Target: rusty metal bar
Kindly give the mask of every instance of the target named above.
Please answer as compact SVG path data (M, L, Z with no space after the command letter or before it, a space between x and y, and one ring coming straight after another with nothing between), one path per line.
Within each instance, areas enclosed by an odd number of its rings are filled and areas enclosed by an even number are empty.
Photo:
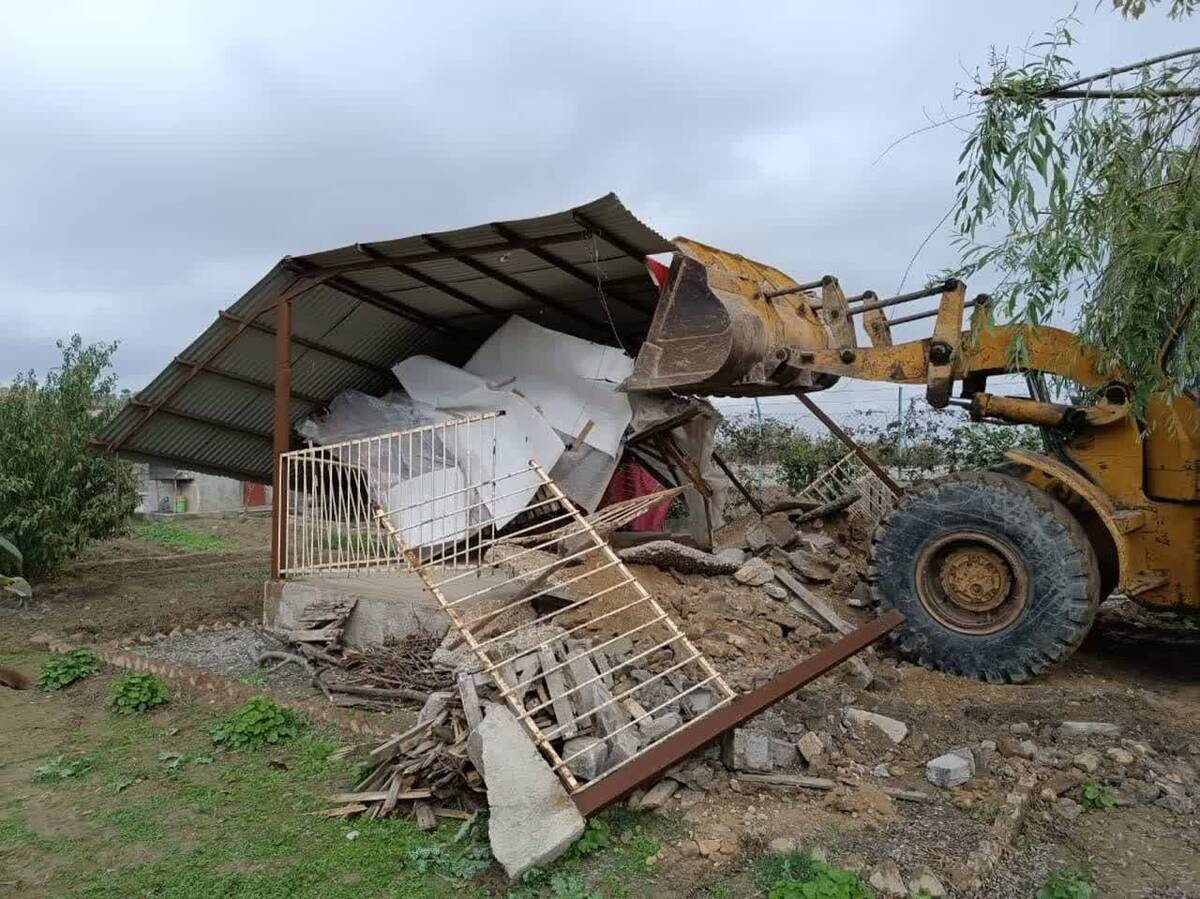
M334 348L322 343L304 338L293 334L292 343L313 351L383 375L391 376L390 369L349 353ZM221 310L218 314L220 318L241 325L269 336L274 336L276 332L273 327L254 320L246 319L226 310Z
M107 445L110 452L120 448L125 442L141 430L157 411L168 403L195 378L204 367L230 346L233 342L249 325L239 323L207 354L197 368L195 363L186 363L193 365L193 369L178 383L169 389L163 397L150 405L146 410L146 415L118 440ZM289 300L323 283L324 277L319 276L298 277L275 297L276 301L283 299ZM251 320L256 319L272 310L273 305L267 304L252 315ZM219 316L218 323L223 320Z
M125 449L126 454L150 460L159 460L176 464L188 470L211 471L220 472L223 476L232 477L256 483L270 483L270 473L220 465L205 466L201 461L198 465L196 459L158 451L135 449ZM111 451L107 442L95 437L89 437L88 444L98 451L107 452Z
M533 246L543 246L584 241L591 235L586 230L523 240L519 242L500 242L464 248L457 248L446 245L446 249L425 252L401 257L382 256L370 261L318 266L304 257L285 257L285 261L319 268L322 272L334 275L351 273L383 267L397 262L409 265L445 259L462 259L523 249Z
M469 257L458 260L460 263L494 280L527 297L545 305L557 309L564 314L590 327L606 337L611 336L606 325L601 321L587 316L563 302L547 295L514 277L477 260ZM433 235L421 235L424 241L436 249L445 249L449 247Z
M749 490L735 474L723 458L714 450L711 455L712 460L725 474L736 488L760 517L765 514L764 508L761 503Z
M624 291L608 282L600 279L598 273L592 274L563 258L540 247L526 247L524 251L583 283L595 288L599 282L609 295L646 316L650 317L652 305L637 301L625 295ZM492 229L505 238L515 242L521 240L522 236L502 223L491 223ZM649 277L645 280L649 283Z
M824 276L823 278L789 287L766 292L762 295L766 299L771 299L783 296L816 289L822 286L824 280Z
M344 277L336 275L328 278L326 285L343 294L405 319L416 324L420 324L441 332L461 332L461 330L404 302L372 288L367 287ZM304 275L322 275L327 274L321 269L301 260L292 259L287 262L288 266Z
M236 425L206 416L186 412L163 406L158 408L158 414L170 416L204 425L213 427L260 440L271 441L272 434ZM147 409L153 408L152 404L134 397L128 400L130 405L138 408Z
M291 448L291 346L292 312L290 299L282 296L276 305L274 360L275 366L274 390L272 523L271 544L271 579L279 580L282 560L286 552L286 535L288 486L283 468L284 456Z
M831 433L851 450L865 466L879 478L896 497L900 496L903 492L882 466L872 457L810 398L805 394L797 392L796 397L816 417L824 424Z
M591 782L574 793L572 797L581 814L589 816L609 806L639 786L652 780L686 756L719 738L725 733L768 708L878 640L904 621L899 612L892 610L798 664L763 686L735 699L726 706L695 720L597 781Z
M191 360L177 356L172 361L176 364L194 369L193 375L200 372L240 383L262 390L274 393L275 389L273 382L214 367L197 360ZM294 398L309 404L322 407L328 402L326 399L313 395L297 392L291 392ZM161 402L156 407L161 408Z
M387 261L385 266L428 287L444 294L464 304L500 319L506 319L509 313L492 306L474 297L460 289L430 276L416 269L409 264L397 261ZM371 258L377 259L386 258L378 251L365 244L358 244L355 249Z

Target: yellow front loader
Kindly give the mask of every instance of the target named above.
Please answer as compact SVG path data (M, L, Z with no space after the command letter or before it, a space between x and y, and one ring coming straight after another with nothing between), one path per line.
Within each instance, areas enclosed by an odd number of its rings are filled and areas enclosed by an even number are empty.
M841 377L924 386L931 406L961 405L978 422L1035 424L1043 431L1044 453L1013 451L1004 469L959 473L906 490L872 535L870 576L876 600L906 616L894 639L904 655L928 667L998 682L1024 681L1069 656L1086 636L1102 600L1115 591L1154 609L1200 610L1200 418L1195 386L1172 400L1152 398L1141 416L1135 414L1132 386L1118 374L1102 372L1095 354L1063 329L995 325L986 294L967 301L965 285L957 280L883 300L870 291L848 298L831 275L802 285L773 268L685 239L679 239L651 328L625 389L733 396L802 394L827 388ZM1009 397L988 392L988 378L1016 372L1026 375L1031 397ZM931 336L893 345L892 325L932 317ZM888 319L888 309L933 295L940 298L936 310ZM1070 402L1052 402L1044 387L1046 375L1067 383ZM859 316L872 345L858 347L854 319ZM1164 371L1169 370L1170 344L1161 353Z

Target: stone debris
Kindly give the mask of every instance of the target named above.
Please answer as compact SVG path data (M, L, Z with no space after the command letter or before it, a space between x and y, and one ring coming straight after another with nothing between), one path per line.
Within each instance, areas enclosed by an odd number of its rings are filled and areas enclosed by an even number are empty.
M640 797L636 804L630 802L629 807L636 811L652 812L660 810L680 789L681 784L670 778L664 778L656 783Z
M737 582L753 587L762 586L775 579L775 571L771 565L763 560L757 557L750 560L736 570L733 577Z
M608 758L608 748L606 743L598 738L590 736L583 736L565 740L562 750L562 758L567 759L579 754L566 764L575 777L581 780L594 780L606 770Z
M937 786L950 789L962 785L971 779L975 773L975 761L972 751L968 748L958 748L927 762L925 768L925 775L927 780Z
M843 713L843 720L847 726L854 728L872 727L882 733L894 744L900 744L907 737L909 730L905 723L883 715L856 708L846 708Z
M536 749L524 728L506 707L492 704L480 725L484 761L490 777L488 792L489 818L489 836L492 852L512 881L531 868L547 864L567 850L583 833L586 823L560 781Z
M818 767L823 763L825 755L825 748L823 742L816 733L808 731L797 742L797 749L800 756L808 767Z
M722 760L729 770L748 772L769 772L773 770L772 755L772 737L768 734L744 728L736 728L724 736L722 743Z
M1100 766L1101 758L1098 753L1089 750L1076 754L1072 759L1072 765L1088 774L1094 774Z
M735 559L729 555L713 554L669 540L655 540L618 550L618 556L627 563L645 564L686 574L719 575L733 574L741 567L743 554L737 549L739 557Z
M908 897L908 892L899 869L895 861L887 860L882 862L870 872L867 879L870 886L880 895L886 897Z
M908 883L908 888L910 896L924 896L930 899L943 899L947 895L945 887L931 869L926 866L920 866L913 871Z

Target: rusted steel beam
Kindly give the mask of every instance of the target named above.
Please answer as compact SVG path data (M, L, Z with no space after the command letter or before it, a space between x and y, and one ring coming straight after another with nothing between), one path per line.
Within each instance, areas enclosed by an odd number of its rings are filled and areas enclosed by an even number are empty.
M864 465L880 479L894 496L900 496L903 492L882 466L872 457L810 398L805 394L797 392L796 397L816 417L822 422L833 435L849 448Z
M225 336L199 363L189 362L194 368L183 379L147 408L145 416L117 441L108 444L109 451L116 451L129 439L140 431L159 409L167 404L203 370L205 366L231 345L235 339L249 327L248 320L234 325ZM322 275L299 276L278 294L274 299L254 312L249 321L255 320L273 309L273 303L281 301L289 301L324 282L327 277ZM218 317L218 323L227 321Z
M322 275L326 277L326 286L387 312L444 333L458 331L453 325L377 290L367 287L342 276L333 275L303 260L297 259L288 259L283 263L292 270L304 275Z
M557 235L513 241L498 242L465 248L455 248L447 245L442 249L399 257L383 255L375 259L359 262L319 266L304 257L285 257L285 261L297 261L330 274L346 274L383 267L396 262L409 265L450 258L455 259L464 259L516 250L582 241L589 238L589 231L576 231Z
M288 492L283 473L283 455L289 451L291 443L291 355L292 309L289 299L281 298L276 307L275 325L276 329L274 350L273 419L271 567L271 578L278 581L281 571L281 563L286 551L287 496Z
M637 787L654 779L686 756L721 737L725 733L768 708L878 640L904 620L898 611L892 610L806 659L758 689L738 697L729 704L695 720L613 772L575 792L571 797L582 815L588 816L606 808Z
M185 469L192 470L202 470L197 467L197 460L172 454L146 450L134 449L125 451L131 455L150 460L159 460L176 464ZM223 475L257 483L270 483L269 473L227 466L215 465L209 465L207 470L220 471ZM98 451L105 452L110 451L108 443L95 437L89 437L88 444Z
M157 409L158 414L165 415L228 431L234 433L257 439L269 441L272 439L272 434L232 424L213 418L164 406ZM130 405L139 408L147 409L154 408L152 404L134 397L128 401Z
M322 343L297 336L293 334L291 341L296 345L382 375L391 376L390 369L349 353L334 348ZM244 324L249 329L271 336L276 334L275 328L257 321L246 319L226 310L218 312L220 318L239 324Z
M478 299L458 288L434 278L416 269L409 264L395 261L388 261L385 266L473 308L501 319L506 319L510 313L496 308ZM387 258L366 244L360 244L355 246L359 252L376 259Z
M612 283L600 278L598 273L590 273L556 254L537 246L525 248L525 251L577 280L594 288L602 288L608 295L648 317L652 315L653 305L634 299ZM492 229L505 238L515 242L523 239L521 235L502 223L491 223Z
M200 372L243 384L260 390L275 393L274 383L249 376L204 364L198 361L175 357L172 361L180 366L189 367ZM303 402L320 407L326 406L327 401L323 398L298 392L292 391L290 396Z
M564 314L588 326L598 334L607 337L612 336L605 324L582 313L565 303L538 290L510 275L473 258L468 257L460 259L460 263L482 274L539 303L557 309ZM422 239L431 246L440 249L449 248L433 235L422 235Z
M713 450L711 456L712 460L725 474L733 485L746 500L760 517L764 514L764 508L761 503L749 490L733 471L720 454Z

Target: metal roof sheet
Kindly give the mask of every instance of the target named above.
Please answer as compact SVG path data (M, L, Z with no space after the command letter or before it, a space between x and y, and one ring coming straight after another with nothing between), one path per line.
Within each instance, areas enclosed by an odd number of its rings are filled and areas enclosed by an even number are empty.
M292 300L292 427L350 387L377 395L396 385L389 367L407 356L424 353L459 365L511 314L518 314L545 326L634 351L645 335L658 295L642 263L646 255L671 251L673 246L633 216L613 193L595 201L554 214L285 257L225 311L124 407L96 441L102 448L133 458L250 480L271 481L272 449L275 300L282 293L314 279L324 279Z

